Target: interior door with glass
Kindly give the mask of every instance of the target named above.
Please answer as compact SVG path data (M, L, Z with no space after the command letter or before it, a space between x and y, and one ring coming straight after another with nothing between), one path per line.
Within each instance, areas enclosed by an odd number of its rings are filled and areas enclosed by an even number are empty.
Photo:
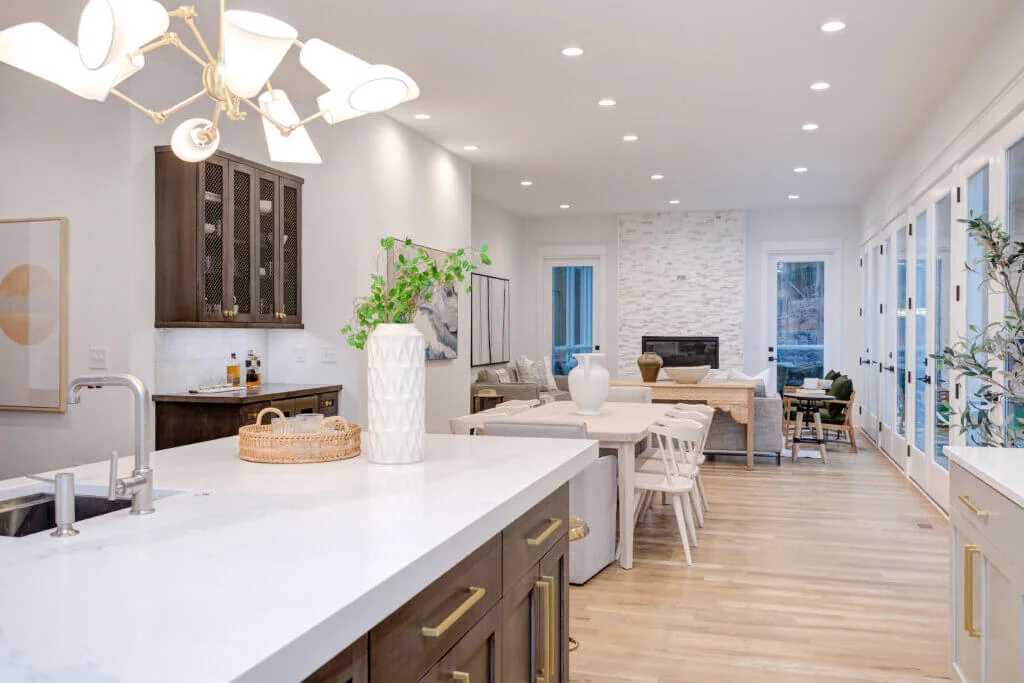
M966 257L965 263L972 266L964 269L965 290L963 297L962 316L963 324L960 329L966 331L983 329L989 320L990 292L983 274L983 248L967 235L966 228L961 226L958 231L959 241L963 244ZM986 159L979 165L964 168L966 216L988 216L990 212L990 187L991 165ZM969 409L982 384L977 378L969 377L952 378L961 384L961 396L957 404L958 410ZM977 435L969 432L963 437L965 445L977 445Z
M909 307L908 270L909 224L903 222L896 232L894 241L895 281L894 285L895 337L893 355L894 380L891 385L894 398L893 433L889 455L901 470L907 471L908 420L907 411L908 406L907 391L909 385L908 352L908 327L910 312Z
M767 322L767 348L774 349L776 385L780 393L788 386L800 386L806 378L822 378L827 371L836 368L839 351L836 331L840 308L836 299L838 289L836 259L833 250L818 251L775 253L769 257L767 290L770 300L765 309L773 314Z
M929 343L930 331L928 323L931 313L929 245L932 228L930 207L925 203L916 208L912 225L908 226L911 250L908 254L908 308L907 351L909 355L907 385L908 446L907 457L908 474L917 484L927 491L928 468L931 431L927 428L931 420L932 381L929 358L933 345Z
M878 425L879 421L878 399L879 393L878 352L879 346L877 342L879 317L877 312L879 289L876 257L877 245L871 244L863 250L860 262L862 282L862 305L860 315L862 326L862 349L859 357L860 377L859 384L862 388L863 393L858 406L860 427L876 444L879 434Z
M547 309L545 317L544 343L552 359L552 370L554 375L565 375L578 364L573 354L599 351L600 347L596 337L598 328L600 259L544 259L544 275Z
M955 176L951 176L937 186L931 197L937 198L933 203L933 248L930 258L930 286L932 319L930 325L931 340L930 347L932 353L937 354L950 344L953 325L953 311L958 289L954 264L959 256L953 249L953 232L956 190ZM949 409L947 405L953 394L950 370L929 360L931 383L930 387L931 395L926 417L928 452L928 470L925 489L929 496L944 510L949 510L949 491L948 460L943 449L950 441Z
M886 231L886 237L877 252L883 290L878 309L880 320L880 342L881 355L879 421L880 438L878 443L881 450L890 456L895 452L896 418L896 288L897 277L896 256L896 228L892 227ZM897 224L902 224L902 217L897 220Z

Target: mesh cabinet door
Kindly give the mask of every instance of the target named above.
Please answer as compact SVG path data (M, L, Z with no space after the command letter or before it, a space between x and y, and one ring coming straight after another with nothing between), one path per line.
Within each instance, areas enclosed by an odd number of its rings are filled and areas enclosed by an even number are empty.
M227 215L226 244L226 276L225 301L230 321L241 323L252 322L254 318L255 262L253 237L256 211L256 173L252 167L233 162L229 164L230 178L230 189Z
M198 283L197 283L199 319L205 322L225 322L230 320L228 308L225 304L226 273L225 256L227 242L224 235L225 217L225 182L228 177L228 163L213 156L201 165L199 175L200 219Z
M281 196L280 245L280 255L279 260L281 267L278 276L278 309L283 314L281 322L292 324L301 324L301 190L301 183L295 182L288 178L281 178L280 185Z
M279 176L264 172L259 174L257 181L258 197L256 232L256 249L258 268L254 301L257 321L267 323L282 323L281 308L277 293L279 278L280 207Z

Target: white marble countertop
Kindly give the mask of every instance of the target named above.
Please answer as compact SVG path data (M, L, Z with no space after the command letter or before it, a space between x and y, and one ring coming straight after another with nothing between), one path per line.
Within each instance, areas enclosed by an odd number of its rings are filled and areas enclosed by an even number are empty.
M45 532L21 538L0 538L0 682L130 683L259 681L282 683L301 680L597 458L597 442L428 435L426 463L404 466L373 466L363 457L341 462L303 465L265 465L239 461L235 437L155 453L156 513L130 517L127 510L75 523L81 535L59 540ZM81 493L105 493L106 463L74 468ZM22 478L0 482L0 500L49 487L44 483ZM128 458L121 458L122 475L130 469Z
M1019 506L1024 507L1024 449L964 447L945 446L944 451L951 461L973 474Z

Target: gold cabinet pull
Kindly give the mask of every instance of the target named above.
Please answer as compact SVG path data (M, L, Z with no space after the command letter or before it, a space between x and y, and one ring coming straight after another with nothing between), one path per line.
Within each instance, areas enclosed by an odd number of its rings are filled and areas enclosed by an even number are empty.
M542 663L535 683L549 683L553 673L552 628L552 587L547 578L542 576L541 580L535 582L535 587L542 590L543 594L544 618L543 623L544 637L543 641L545 651L542 656Z
M559 674L556 670L555 657L558 647L558 623L559 615L556 606L558 598L557 588L558 584L556 578L552 576L541 576L541 580L549 585L549 589L547 593L548 603L547 613L548 621L546 629L547 643L546 647L547 663L547 669L550 679L559 680Z
M470 674L465 672L455 671L451 673L453 681L457 681L461 683L471 683Z
M991 512L983 510L976 506L971 500L969 496L965 494L958 495L958 498L969 510L978 516L983 517L987 517L991 515Z
M964 629L970 637L981 638L981 632L974 623L974 567L973 556L982 552L978 545L965 545L963 549L964 554L963 581L964 591L963 595Z
M537 546L542 544L562 525L562 519L558 518L550 518L548 527L539 535L535 537L526 539L527 546Z
M424 637L439 637L443 634L478 602L483 598L486 593L486 589L482 587L469 587L470 596L461 604L439 624L435 627L431 627L425 626L420 629Z

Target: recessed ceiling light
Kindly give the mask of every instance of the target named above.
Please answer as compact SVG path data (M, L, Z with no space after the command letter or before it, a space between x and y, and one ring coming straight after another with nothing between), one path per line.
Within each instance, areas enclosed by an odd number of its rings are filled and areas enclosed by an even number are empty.
M418 120L428 120L431 118L431 114L421 113L415 115L414 118Z
M821 31L829 33L837 32L843 30L846 26L845 22L838 20L831 20L824 23L819 27Z
M657 181L662 180L664 179L664 175L660 174L654 174L650 176L652 180Z
M567 47L561 50L561 55L568 57L576 57L581 56L584 52L582 48L578 47Z
M832 86L827 82L822 81L820 82L816 82L811 84L809 89L816 91L821 91L829 89Z
M807 131L814 131L819 129L819 125L817 123L809 122L802 125L802 130Z
M524 187L528 187L533 185L533 182L527 179L523 179L520 184Z
M807 173L808 169L805 167L797 167L793 169L793 172L798 174Z
M629 142L633 142L638 140L638 136L633 134L628 134L623 136L623 141Z
M568 209L572 206L570 204L564 203L562 204L560 204L559 208L565 210L563 209Z
M796 200L800 199L800 195L795 194L787 195L787 199L792 200Z
M616 100L609 98L604 98L598 101L599 106L604 107L612 107L616 105Z
M476 151L480 148L476 145L469 144L471 145L465 145L463 149L466 151Z
M669 203L673 205L678 205L680 202L681 201L677 199L674 199L669 201Z

